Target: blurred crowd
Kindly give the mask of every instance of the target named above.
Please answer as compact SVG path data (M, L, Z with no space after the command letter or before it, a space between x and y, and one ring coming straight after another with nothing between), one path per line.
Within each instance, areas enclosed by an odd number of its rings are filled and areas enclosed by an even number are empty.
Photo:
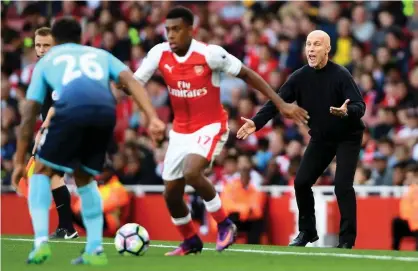
M339 2L324 1L300 2L257 1L201 2L179 3L193 9L195 16L195 38L204 42L220 45L262 76L277 91L289 74L305 64L304 43L307 34L314 29L322 29L331 36L331 59L349 69L363 94L367 107L363 120L366 125L359 165L354 179L357 185L408 185L418 178L417 162L418 158L418 2L407 1ZM1 150L2 182L6 185L10 180L12 157L16 148L16 128L19 123L19 108L30 80L32 70L37 60L33 47L33 33L39 27L47 25L55 18L70 15L79 19L83 26L83 44L102 48L112 53L135 71L150 48L165 40L164 17L168 10L179 2L128 1L124 2L104 1L72 1L58 2L2 1L1 70ZM225 148L207 174L214 183L225 184L244 175L243 182L256 188L262 185L292 185L302 155L309 138L306 128L297 126L279 115L258 132L242 142L234 137L242 122L241 117L251 118L266 101L265 97L240 80L224 74L221 83L221 99L230 117L230 135ZM115 129L115 143L111 150L114 170L123 184L162 184L161 173L167 142L155 148L145 133L146 119L128 97L112 85L117 102L117 125ZM170 123L173 117L164 80L157 73L146 86L153 103L162 119ZM332 185L336 162L335 160L318 180L317 185Z

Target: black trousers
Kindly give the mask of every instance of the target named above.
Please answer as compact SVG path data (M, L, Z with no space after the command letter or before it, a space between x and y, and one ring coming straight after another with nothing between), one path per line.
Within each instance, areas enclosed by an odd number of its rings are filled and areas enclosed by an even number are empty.
M410 227L409 226L408 221L402 219L398 217L397 217L393 219L392 224L392 249L395 250L399 250L401 241L404 237L406 237L410 236L415 237L416 243L416 249L418 252L418 231L411 231Z
M263 219L242 221L239 219L239 213L233 213L229 215L229 219L237 226L238 232L245 232L247 235L247 243L250 244L260 244L260 242L261 236L264 230L264 221Z
M356 237L356 201L355 192L353 186L355 172L361 146L362 135L359 134L348 139L336 142L326 141L311 140L307 147L296 176L294 185L297 203L299 211L299 230L308 232L316 235L316 225L314 201L313 193L311 187L325 170L336 155L337 166L335 178L334 182L335 186L335 192L341 216L339 239L340 243L349 243L354 245Z

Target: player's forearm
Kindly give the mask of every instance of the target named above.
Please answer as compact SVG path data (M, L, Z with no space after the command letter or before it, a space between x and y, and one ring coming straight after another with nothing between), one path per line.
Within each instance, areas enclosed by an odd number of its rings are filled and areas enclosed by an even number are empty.
M40 104L33 101L26 101L24 107L23 106L22 119L21 124L18 132L17 149L15 159L15 163L20 164L25 164L26 153L29 147L30 142L33 138L34 133L34 129L36 121L36 117L40 111Z
M278 111L276 107L271 100L267 101L263 106L252 119L256 127L256 131L260 130L260 129L266 125L268 121L269 121L277 115L279 111Z
M341 78L343 88L343 92L345 99L349 99L350 101L347 106L348 113L348 117L351 118L362 118L364 115L366 110L366 106L364 102L363 97L359 89L352 76L347 72L342 74L342 80Z
M130 90L131 94L131 95L142 111L147 115L148 119L150 119L158 117L157 113L153 105L152 104L147 92L143 86L137 81L136 80L132 80L128 85L128 89Z
M351 102L351 103L347 105L348 116L354 118L361 118L364 116L365 112L365 103L361 101L357 102Z
M269 85L262 77L252 70L244 66L243 66L240 73L239 73L238 77L244 80L245 82L253 87L262 93L266 96L280 109L280 108L285 102Z
M17 141L17 146L14 163L22 165L25 163L27 150L29 149L29 142L26 140L19 138Z
M136 80L133 74L130 70L123 70L119 75L119 77L121 84L126 86L129 92L134 100L143 112L147 115L148 119L158 118L158 116L155 109L152 104L147 92L141 83Z

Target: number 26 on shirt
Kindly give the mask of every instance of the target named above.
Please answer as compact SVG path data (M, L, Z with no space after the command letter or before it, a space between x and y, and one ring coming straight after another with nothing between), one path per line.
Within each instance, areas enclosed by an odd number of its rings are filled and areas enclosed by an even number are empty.
M65 61L65 68L64 73L62 79L62 84L66 85L73 80L78 78L84 74L88 77L94 80L99 80L103 79L104 75L103 69L100 65L95 59L97 58L97 54L91 53L87 53L77 57L70 55L60 55L53 60L54 67ZM78 61L78 67L80 68L76 68Z

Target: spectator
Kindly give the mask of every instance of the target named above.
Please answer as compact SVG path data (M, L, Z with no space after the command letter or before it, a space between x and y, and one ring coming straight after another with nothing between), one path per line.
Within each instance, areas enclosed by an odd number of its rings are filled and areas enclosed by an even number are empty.
M380 25L380 29L377 30L373 38L372 45L373 43L373 52L375 52L378 47L383 46L384 47L386 34L387 34L394 23L394 18L392 14L391 14L389 10L383 10L378 13L378 20Z
M405 170L408 164L408 162L400 162L396 164L395 164L393 168L393 182L392 184L396 186L401 186L405 183L404 182L406 176L406 172Z
M331 37L333 60L347 67L360 87L367 104L367 111L363 119L369 130L365 132L361 155L363 175L360 182L370 185L382 184L382 178L387 173L389 177L385 184L394 185L393 176L400 184L403 174L401 164L406 161L418 160L418 140L415 134L417 118L412 109L418 107L418 4L414 2L414 10L412 16L404 17L401 2L286 2L263 2L245 1L231 4L227 2L186 3L194 11L196 22L194 29L196 37L206 42L220 44L250 67L257 70L277 92L290 73L304 65L303 51L305 35L314 29L325 29ZM173 3L159 2L77 1L54 2L48 6L43 2L12 2L2 3L2 67L1 84L2 134L6 136L2 143L3 181L7 181L8 168L7 164L15 148L15 130L20 120L19 111L36 59L30 38L37 27L50 24L57 17L67 15L75 16L85 23L82 43L110 51L134 70L139 67L151 47L165 40L164 15ZM299 162L299 157L310 138L307 129L295 126L293 122L277 117L256 134L245 141L236 140L234 133L240 124L240 117L251 116L266 101L266 97L245 84L240 80L223 73L219 79L221 91L220 97L230 117L229 124L230 134L223 157L215 160L211 176L216 184L222 180L222 172L227 171L230 160L222 161L232 149L237 152L250 151L259 173L252 171L259 184L291 184ZM162 183L158 174L163 163L164 149L157 150L145 140L144 127L147 121L126 95L112 84L111 88L117 102L117 124L115 130L115 137L118 148L114 163L121 182L155 184ZM154 105L170 127L172 119L169 97L165 84L157 74L147 86ZM324 177L317 184L326 184L332 182L332 164ZM127 151L125 142L140 136ZM378 151L387 159L373 157ZM366 178L368 171L372 172L371 178ZM269 141L267 150L265 138Z
M418 138L418 114L414 108L411 108L407 110L406 114L406 118L404 127L402 127L396 135L396 139L397 143L405 143L409 140L411 139Z
M265 178L266 180L265 185L287 185L288 181L285 176L284 177L280 171L280 169L275 160L271 160L268 162L267 169L265 174ZM291 160L289 168L289 172L290 172L292 168L292 162Z
M377 143L377 152L388 158L387 164L388 162L388 168L393 168L396 163L397 163L396 156L394 155L394 151L395 147L394 142L388 138L381 138Z
M354 184L357 185L373 185L373 181L371 178L372 173L371 170L365 167L363 167L359 166L361 167L357 167L354 179Z
M369 42L374 34L375 28L374 24L369 20L367 12L363 5L358 5L356 6L355 6L352 13L353 27L353 34L354 36L359 42L364 43Z
M345 66L349 65L351 61L351 56L352 46L354 42L353 38L350 35L350 29L351 25L349 20L345 18L343 18L338 21L338 29L337 27L338 37L336 43L336 52L333 59L337 64Z
M146 24L146 20L142 9L141 6L135 3L130 7L129 12L128 20L130 28L143 29Z
M151 99L152 103L155 107L161 107L167 105L168 101L168 92L166 86L165 86L163 78L159 76L155 76L150 79L150 80L147 85L147 89Z
M400 217L393 218L392 225L392 250L399 250L401 242L404 237L409 236L415 237L416 245L416 249L418 252L418 219L416 215L418 211L418 199L417 195L418 191L418 168L416 163L407 168L408 182L409 186L408 191L402 198L400 204Z
M225 185L224 190L221 195L223 205L229 217L237 226L239 232L246 232L248 236L248 244L259 244L261 235L264 229L263 226L264 218L263 216L266 198L263 192L258 191L257 187L253 184L251 174L252 170L250 157L242 154L239 158L239 174Z
M374 157L374 163L373 167L374 169L372 173L372 177L374 181L374 185L392 185L392 181L393 171L389 168L387 166L387 157L381 154L377 153L376 153Z
M128 26L126 22L122 20L118 20L120 21L117 21L114 28L115 36L116 40L117 40L114 46L114 50L115 54L114 55L129 66L129 64L131 57L131 41L128 34Z
M269 143L268 139L264 138L258 140L258 149L255 155L255 163L256 167L260 172L264 172L268 165L268 161L272 158L272 153L268 150L269 148Z

